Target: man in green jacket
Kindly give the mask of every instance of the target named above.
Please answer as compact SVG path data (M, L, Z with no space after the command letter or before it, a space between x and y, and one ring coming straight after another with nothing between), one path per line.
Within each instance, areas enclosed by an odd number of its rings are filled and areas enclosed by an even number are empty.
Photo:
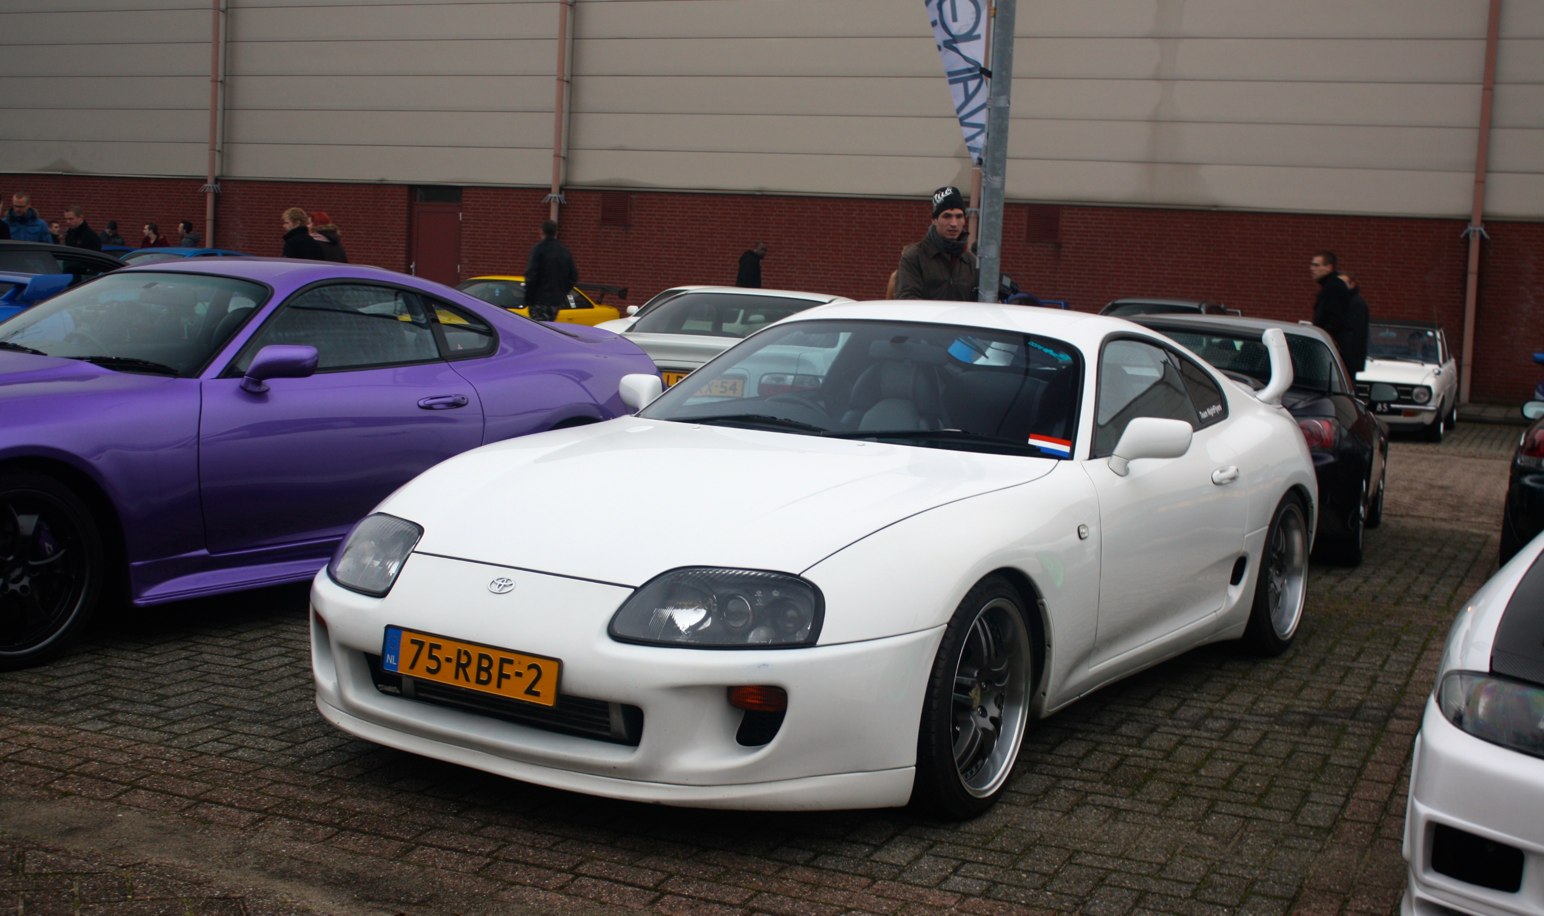
M975 301L977 297L978 271L976 257L968 248L966 202L958 187L944 186L932 194L932 222L924 239L902 251L896 279L896 298L957 301Z

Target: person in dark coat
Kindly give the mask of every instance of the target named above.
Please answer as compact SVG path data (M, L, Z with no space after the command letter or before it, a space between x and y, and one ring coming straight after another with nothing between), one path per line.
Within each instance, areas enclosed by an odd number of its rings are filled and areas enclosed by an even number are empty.
M1338 343L1345 329L1350 305L1350 291L1338 275L1335 253L1329 251L1322 251L1312 255L1309 272L1320 288L1314 304L1312 323L1329 333Z
M118 231L118 223L114 220L108 220L106 224L106 231L98 235L102 245L116 245L121 246L125 245L125 241Z
M100 251L102 246L99 237L84 218L82 206L72 205L65 208L63 218L66 228L64 235L64 244L73 247Z
M203 247L201 237L194 229L193 222L186 220L179 221L178 227L180 234L179 246L184 247Z
M760 288L762 284L761 261L765 256L768 249L763 241L757 241L753 247L742 254L739 259L736 286L751 288Z
M304 209L293 207L285 210L282 216L284 228L282 256L288 258L319 260L327 260L326 255L319 243L311 237L309 227L309 216Z
M976 301L979 270L975 256L968 249L966 202L958 187L944 186L932 194L932 221L924 239L903 249L896 277L895 298L902 299Z
M326 211L311 211L309 225L311 237L319 243L326 259L334 262L347 263L348 259L344 248L341 244L341 232Z
M541 230L543 237L532 249L525 273L525 299L531 318L540 321L556 320L558 311L567 304L570 291L578 281L578 273L570 252L557 238L558 224L549 218L542 223Z
M1343 339L1337 338L1336 343L1354 383L1356 374L1365 369L1368 349L1370 315L1368 305L1361 292L1357 282L1349 272L1342 272L1337 275L1348 288L1349 296L1346 323Z

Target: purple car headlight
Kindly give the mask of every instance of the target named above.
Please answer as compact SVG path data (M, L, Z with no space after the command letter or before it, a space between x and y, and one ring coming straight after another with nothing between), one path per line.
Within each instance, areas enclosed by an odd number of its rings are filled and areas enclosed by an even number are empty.
M350 531L327 567L328 577L341 586L373 597L384 597L391 589L406 560L423 534L423 529L414 523L385 514L375 514L365 518Z
M1544 687L1475 671L1453 671L1443 677L1436 693L1437 702L1444 716L1458 728L1477 738L1525 754L1544 759Z
M712 568L684 568L667 572L649 581L626 600L610 622L609 633L617 641L652 645L718 649L747 648L784 648L813 645L818 638L823 618L823 599L819 590L806 580L789 574L755 570Z

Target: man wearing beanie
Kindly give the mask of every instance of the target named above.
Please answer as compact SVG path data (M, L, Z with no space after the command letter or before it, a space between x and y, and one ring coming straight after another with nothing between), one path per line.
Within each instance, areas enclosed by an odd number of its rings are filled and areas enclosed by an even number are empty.
M902 252L896 278L896 298L959 301L975 301L977 297L978 268L975 256L967 248L967 230L966 202L958 187L944 186L932 194L932 220L926 236L918 243L906 247Z

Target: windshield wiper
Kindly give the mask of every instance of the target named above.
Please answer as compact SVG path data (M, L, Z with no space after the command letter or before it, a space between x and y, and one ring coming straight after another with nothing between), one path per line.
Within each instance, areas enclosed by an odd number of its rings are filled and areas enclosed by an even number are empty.
M70 357L107 368L118 370L147 372L172 376L179 376L180 372L175 368L156 362L137 358L101 355Z
M666 418L676 422L707 424L719 423L764 426L823 434L830 432L824 427L784 417L762 414L743 413L739 414L693 416Z
M42 351L7 341L0 341L0 349L8 350L36 355L49 355Z
M893 430L854 430L832 431L824 433L824 437L844 439L870 439L878 441L921 442L946 443L996 449L1004 449L1016 452L1040 454L1041 450L1029 442L975 433L957 429L919 430L913 429Z

